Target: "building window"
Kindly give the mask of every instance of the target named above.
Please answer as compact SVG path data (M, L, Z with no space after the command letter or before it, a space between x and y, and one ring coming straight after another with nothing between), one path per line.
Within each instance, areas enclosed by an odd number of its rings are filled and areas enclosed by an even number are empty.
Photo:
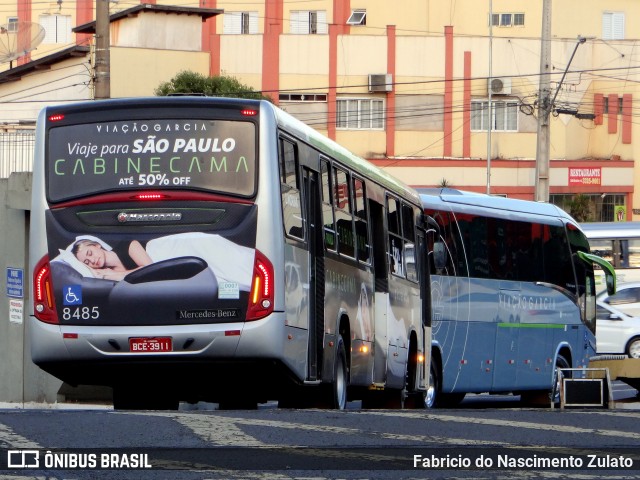
M279 93L279 101L292 102L327 102L327 94L303 93L295 93L297 94L289 93Z
M71 21L71 16L65 15L41 15L39 18L39 22L45 31L45 36L43 42L45 44L66 44L72 42L71 33L72 24Z
M293 34L328 34L328 27L326 17L326 11L291 11L290 24L290 32Z
M517 123L518 101L492 101L493 108L492 110L491 121L489 121L489 114L488 101L475 101L471 103L471 131L485 131L489 128L489 124L491 124L492 131L517 131Z
M348 25L366 25L366 10L353 10L347 22Z
M524 26L525 22L525 13L493 13L491 17L492 26L506 27L517 26Z
M579 222L612 222L616 220L615 216L616 210L622 207L627 208L626 203L626 195L622 194L596 193L598 194L581 193L580 196L587 198L588 204L588 212L585 217L580 218L579 212L574 211L573 206L577 195L571 194L549 194L549 203L553 204L561 208L573 216Z
M384 129L384 101L380 99L341 99L337 101L337 116L336 127L340 129Z
M225 12L223 19L223 34L258 34L258 12Z
M625 38L625 14L620 12L604 12L602 19L602 40L616 40Z
M8 17L7 27L7 31L10 32L17 32L18 28L18 17Z
M606 96L603 99L604 104L603 107L603 113L606 114L610 113L610 107L609 98L610 97ZM615 113L622 114L623 112L623 99L622 97L618 97L617 102L618 103L617 108L617 112Z

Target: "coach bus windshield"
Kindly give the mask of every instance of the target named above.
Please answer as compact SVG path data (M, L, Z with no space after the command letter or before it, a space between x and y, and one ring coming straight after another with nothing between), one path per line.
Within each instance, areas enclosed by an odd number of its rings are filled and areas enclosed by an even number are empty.
M47 160L48 200L54 203L86 195L132 189L187 188L251 197L255 192L256 174L256 141L255 126L252 122L191 119L145 120L105 122L50 127L48 135Z

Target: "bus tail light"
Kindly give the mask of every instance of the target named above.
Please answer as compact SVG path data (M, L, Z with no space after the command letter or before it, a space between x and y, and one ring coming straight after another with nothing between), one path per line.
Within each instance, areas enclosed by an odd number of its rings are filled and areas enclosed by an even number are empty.
M255 255L253 275L246 318L247 321L257 320L266 316L273 312L274 304L274 271L271 263L260 251L256 250Z
M59 323L58 316L56 311L51 278L51 270L48 256L46 254L37 264L34 271L34 313L36 318L43 322L56 324Z

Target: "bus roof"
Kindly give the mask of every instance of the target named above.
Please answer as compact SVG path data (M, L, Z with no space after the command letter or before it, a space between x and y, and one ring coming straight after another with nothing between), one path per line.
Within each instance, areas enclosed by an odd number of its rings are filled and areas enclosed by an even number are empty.
M488 211L521 213L529 215L533 214L538 215L557 218L562 218L575 222L575 220L563 210L556 206L550 203L530 201L489 195L480 193L472 192L449 188L419 188L418 191L422 200L423 206L428 206L435 207L439 205L448 204L448 208L476 207Z
M640 238L640 222L591 222L589 223L581 223L580 225L586 235L590 239L612 239L619 238L623 239L630 238Z
M328 156L341 162L346 166L395 193L405 198L412 198L416 204L420 206L420 198L415 190L406 184L370 162L356 155L336 142L321 134L306 124L269 102L263 101L263 106L267 105L273 109L278 124L291 133L323 152Z

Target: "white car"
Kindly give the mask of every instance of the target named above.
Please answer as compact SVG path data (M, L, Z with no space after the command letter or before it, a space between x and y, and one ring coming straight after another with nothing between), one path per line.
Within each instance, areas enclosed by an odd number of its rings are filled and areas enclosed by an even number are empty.
M632 316L640 317L640 282L630 282L626 283L621 283L617 285L616 293L610 297L606 292L602 292L597 295L597 300L601 301L617 310Z
M614 307L602 300L597 300L597 323L596 328L597 354L625 354L632 358L640 358L640 317L636 316L630 315Z

